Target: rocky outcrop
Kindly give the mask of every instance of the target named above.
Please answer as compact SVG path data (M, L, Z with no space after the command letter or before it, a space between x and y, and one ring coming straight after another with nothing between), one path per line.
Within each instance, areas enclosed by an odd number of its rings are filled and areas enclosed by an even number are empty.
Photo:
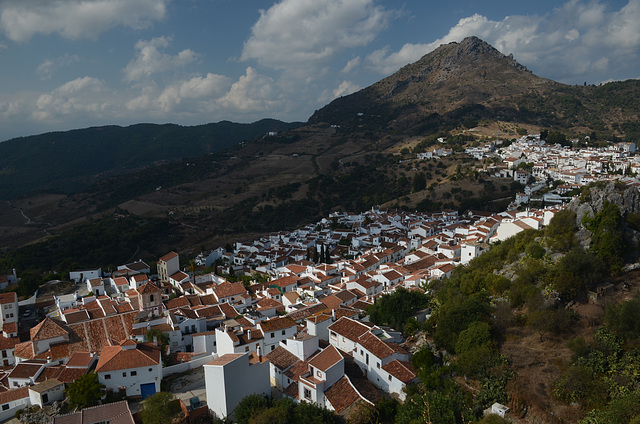
M622 186L612 181L604 184L598 184L588 187L585 193L571 201L568 206L576 215L576 223L578 230L576 236L582 247L586 249L590 246L592 233L582 224L584 216L593 217L602 210L604 203L607 201L617 206L623 218L631 213L640 213L640 190L635 186ZM636 250L640 243L640 233L625 225L624 228L624 236L626 240L633 248L628 250L628 256L627 260L635 260L638 252Z
M636 186L630 186L625 188L617 187L615 182L612 181L600 186L596 185L589 188L587 193L582 195L578 198L573 199L568 206L576 215L576 223L579 229L584 229L582 222L584 216L593 217L602 210L604 203L607 201L614 204L619 208L620 212L623 217L630 213L636 213L640 212L640 192Z

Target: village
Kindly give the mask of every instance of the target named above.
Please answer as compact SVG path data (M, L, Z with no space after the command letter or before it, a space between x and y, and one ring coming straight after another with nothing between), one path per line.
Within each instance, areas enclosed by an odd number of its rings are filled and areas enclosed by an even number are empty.
M604 150L574 150L545 144L537 136L523 137L499 152L503 160L500 168L487 169L488 174L513 178L527 186L517 203L526 203L551 180L562 180L565 184L557 185L555 197L545 201L558 204L537 209L522 207L497 213L446 210L432 214L375 208L362 213L337 212L295 231L273 233L255 240L202 253L191 261L182 261L178 252L168 252L152 266L139 259L105 273L100 267L74 271L68 276L75 289L67 294L55 295L47 307L37 311L28 300L19 302L15 292L0 293L2 335L0 341L3 365L0 380L0 421L12 419L18 410L63 401L65 387L92 370L110 394L123 399L144 399L163 390L163 378L203 369L203 396L182 400L184 415L209 413L218 418L230 417L241 398L253 393L288 397L299 402L312 402L346 417L358 402L376 403L384 394L404 401L407 387L418 379L401 330L369 323L366 310L380 296L402 289L428 292L432 282L449 276L456 266L463 266L494 244L527 229L542 229L563 206L567 192L593 181L617 179L636 184L637 180L607 172L636 173L640 166L631 143L623 143ZM100 406L113 409L113 414L131 413L125 401ZM18 275L0 276L0 287L17 282ZM427 309L416 312L416 319L424 321L431 312ZM19 325L28 326L28 338L19 339ZM77 422L62 414L54 422ZM534 167L528 171L517 165L531 162ZM488 148L475 155L491 155L494 148ZM247 276L243 282L230 276Z

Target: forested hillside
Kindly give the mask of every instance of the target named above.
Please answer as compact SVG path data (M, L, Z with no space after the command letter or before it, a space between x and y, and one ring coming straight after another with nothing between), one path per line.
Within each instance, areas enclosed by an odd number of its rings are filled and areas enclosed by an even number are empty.
M640 325L637 318L640 314L640 278L623 267L626 262L637 260L637 235L640 211L625 201L636 188L614 187L613 183L606 187L591 186L584 189L582 199L556 215L544 231L527 230L493 247L467 266L458 266L451 277L429 286L425 295L400 290L380 299L368 310L373 323L400 326L416 350L412 362L422 382L411 387L408 400L403 404L393 404L394 414L389 414L389 403L374 407L363 405L362 422L408 423L427 422L441 423L504 422L496 417L480 419L482 411L497 402L510 406L513 417L540 422L578 422L582 424L640 422ZM410 311L426 305L432 308L432 318L422 324L412 319ZM574 209L580 212L591 209L592 213L577 219Z

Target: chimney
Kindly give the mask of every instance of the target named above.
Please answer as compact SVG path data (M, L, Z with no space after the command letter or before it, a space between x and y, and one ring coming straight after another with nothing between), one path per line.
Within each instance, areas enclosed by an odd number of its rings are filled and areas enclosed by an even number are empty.
M261 346L258 345L257 348L257 353L259 362L262 362L262 350Z
M153 341L154 345L157 346L158 346L158 340L157 336L154 336Z
M332 309L332 321L336 321L336 313L335 309Z
M250 340L251 340L251 329L248 329L247 332L247 339Z

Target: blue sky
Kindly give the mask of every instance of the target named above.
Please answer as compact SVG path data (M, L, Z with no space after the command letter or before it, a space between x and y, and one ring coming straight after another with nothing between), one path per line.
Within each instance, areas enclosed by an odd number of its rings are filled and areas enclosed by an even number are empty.
M542 0L533 2L503 1L345 0L82 0L0 0L0 140L45 132L111 124L124 125L145 122L191 125L221 121L250 122L267 117L290 121L305 121L316 110L338 96L349 94L373 83L443 44L475 35L522 63L537 75L570 84L595 83L640 77L640 0L618 1L593 1L573 0L563 3Z

